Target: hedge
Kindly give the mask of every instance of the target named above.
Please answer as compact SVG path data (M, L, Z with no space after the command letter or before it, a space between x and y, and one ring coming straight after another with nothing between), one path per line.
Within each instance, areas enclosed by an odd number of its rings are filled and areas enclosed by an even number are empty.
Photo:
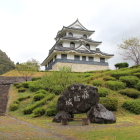
M41 79L41 77L34 77L33 76L32 81L36 81Z
M27 90L25 88L21 87L18 89L18 92L25 92Z
M33 110L33 117L37 117L41 116L45 114L45 109L42 107L37 107L37 108Z
M95 86L102 86L102 82L104 81L101 80L96 80L92 81L92 84Z
M128 88L120 90L118 92L123 95L126 95L127 96L135 99L139 97L140 96L140 92L138 90L131 88Z
M41 93L37 93L39 94L34 95L34 99L33 97L34 101L38 101L44 98L45 96L45 94Z
M131 73L128 71L115 71L114 73L114 71L110 73L110 76L115 77L117 79L118 79L122 76L129 76Z
M98 87L98 92L100 97L105 97L109 94L109 90L106 88L101 88L103 87L99 88Z
M132 112L136 114L140 114L140 100L128 100L124 102L122 106L124 108L130 111L131 112Z
M105 85L112 90L117 90L124 89L126 86L126 84L122 82L118 81L107 81Z
M102 79L105 81L116 81L116 78L109 76L107 76Z
M107 109L113 111L117 111L118 107L118 99L109 97L100 97L100 101L99 102L104 105Z
M26 114L31 114L35 108L39 107L45 104L46 102L47 101L52 99L56 96L53 94L51 94L47 96L41 100L34 103L34 104L27 107L23 110L23 113Z
M14 111L18 109L19 108L19 104L17 104L13 103L14 104L11 104L9 109L11 110L9 111Z
M30 95L25 95L27 96L20 97L19 96L18 101L22 101L27 99L31 97Z
M135 87L139 80L139 78L135 76L123 76L119 78L119 80L127 84L125 85L129 88L134 88Z

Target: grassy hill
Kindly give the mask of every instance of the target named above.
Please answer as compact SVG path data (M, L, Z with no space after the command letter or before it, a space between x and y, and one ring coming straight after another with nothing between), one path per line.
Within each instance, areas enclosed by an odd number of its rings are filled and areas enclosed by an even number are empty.
M33 76L38 77L38 76L43 77L35 80L37 81L31 81L20 84L14 84L10 90L10 102L9 108L10 110L8 114L14 117L32 124L55 131L60 134L64 134L70 137L73 137L77 139L86 140L84 139L91 140L106 140L111 139L126 140L130 138L130 137L135 140L139 139L140 135L140 114L140 97L140 68L122 68L124 69L114 70L97 71L81 73L69 73L69 77L72 77L73 80L78 79L78 82L89 85L93 86L93 85L98 87L98 91L100 95L100 102L110 110L114 113L117 118L116 124L92 124L88 126L81 126L76 122L70 122L70 126L66 127L59 126L62 124L54 124L51 122L53 117L56 113L56 109L55 108L57 100L60 95L62 89L60 88L61 82L63 82L65 76L61 75L61 79L58 71L53 78L53 72L38 72ZM3 75L10 76L14 75L15 77L15 72L11 71ZM77 114L76 117L85 117L87 114ZM51 84L48 83L51 82ZM53 86L50 85L53 84Z

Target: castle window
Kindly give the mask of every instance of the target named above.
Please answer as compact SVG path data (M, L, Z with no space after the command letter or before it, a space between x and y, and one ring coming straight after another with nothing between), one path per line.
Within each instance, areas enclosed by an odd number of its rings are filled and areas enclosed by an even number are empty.
M84 39L87 39L87 35L85 33L83 36Z
M86 44L86 46L89 50L90 49L90 45L88 44Z
M75 43L73 42L71 42L70 45L71 48L75 48Z
M82 61L86 61L86 56L82 56Z
M69 33L68 34L69 37L73 37L73 35L71 32Z
M95 59L92 57L87 58L90 60L88 61L93 61Z
M80 56L76 55L74 55L74 60L80 60Z
M105 63L105 58L100 58L100 62Z
M61 59L67 59L67 54L61 54Z

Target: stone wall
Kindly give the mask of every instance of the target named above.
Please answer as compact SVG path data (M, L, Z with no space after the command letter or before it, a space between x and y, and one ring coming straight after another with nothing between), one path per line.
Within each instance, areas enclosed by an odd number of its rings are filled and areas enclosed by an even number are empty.
M52 71L57 71L58 69L59 68L65 66L70 66L72 69L72 71L77 72L93 71L96 70L104 70L109 69L109 66L94 65L81 64L69 63L63 63L59 62L55 64L52 66Z

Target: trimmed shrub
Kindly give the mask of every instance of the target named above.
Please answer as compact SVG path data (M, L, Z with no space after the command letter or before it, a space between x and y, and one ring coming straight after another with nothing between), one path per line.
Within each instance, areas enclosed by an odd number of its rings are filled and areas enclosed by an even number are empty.
M118 107L118 99L109 97L100 97L100 101L99 102L104 105L107 109L113 111L117 111Z
M9 109L11 110L9 111L14 111L18 109L19 107L19 105L14 103L12 104L11 104Z
M131 73L128 71L115 71L114 73L114 71L110 73L111 76L116 78L117 79L118 79L122 76L129 76Z
M45 94L41 93L39 93L35 95L33 99L35 100L33 101L38 101L44 98L45 96Z
M124 102L122 106L124 108L130 111L131 112L132 112L136 114L140 114L140 100L128 100Z
M127 96L135 99L139 97L140 93L138 90L130 88L126 88L126 89L119 90L118 92L123 95L126 95Z
M140 73L133 73L133 75L139 78L140 78Z
M109 90L106 88L98 88L98 92L100 97L106 97L108 94Z
M48 108L46 111L46 115L49 116L53 116L57 114L57 109L55 108Z
M101 80L96 80L92 81L92 84L95 86L102 86L102 82L104 81Z
M87 73L83 75L85 76L83 77L88 77L93 76L91 74Z
M126 62L122 63L118 63L114 65L115 67L121 69L119 68L124 68L129 66L130 65Z
M112 90L117 90L124 89L126 86L126 84L122 82L118 81L107 81L106 84L106 86Z
M135 88L140 91L140 81L136 84Z
M30 91L35 92L41 89L44 89L42 84L37 81L34 81L29 83L29 87Z
M25 88L29 88L29 85L30 81L26 82L22 82L21 85L21 86Z
M18 83L16 86L17 89L21 87L20 83L19 85Z
M21 103L17 100L12 103L14 104L19 104Z
M47 96L41 100L34 103L34 104L27 107L23 110L23 113L26 114L31 114L35 108L39 107L43 105L48 101L53 99L55 96L54 94L51 94Z
M26 96L20 97L19 96L18 101L22 101L27 99L31 97L28 95Z
M107 76L102 79L105 81L116 81L116 78L109 76Z
M21 87L18 89L18 92L25 92L27 90L25 88Z
M37 107L37 108L33 110L33 117L37 117L41 116L45 114L45 109L42 107Z
M16 87L16 86L21 84L17 83L14 83L13 85Z
M41 89L35 92L36 94L40 93L47 94L47 91L43 89Z
M129 88L134 88L138 82L139 80L139 78L135 76L123 76L119 78L120 80L121 81L127 84L125 85Z
M34 77L33 76L32 81L40 80L42 78L40 77Z

